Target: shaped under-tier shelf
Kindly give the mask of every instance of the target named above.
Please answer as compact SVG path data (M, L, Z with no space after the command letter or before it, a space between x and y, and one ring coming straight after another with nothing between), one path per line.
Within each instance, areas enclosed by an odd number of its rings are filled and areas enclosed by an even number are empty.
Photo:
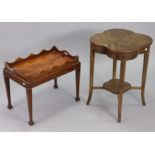
M124 92L123 93L131 89L132 88L130 84L126 82L124 82L123 86L120 86L120 80L118 79L113 79L109 81L104 83L103 85L103 89L105 89L115 94L119 94L120 92Z

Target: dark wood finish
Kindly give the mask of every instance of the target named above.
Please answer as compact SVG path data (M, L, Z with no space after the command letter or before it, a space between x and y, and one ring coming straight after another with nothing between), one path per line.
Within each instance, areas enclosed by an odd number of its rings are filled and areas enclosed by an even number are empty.
M58 87L57 78L55 78L54 81L54 88L57 89Z
M144 94L145 90L146 79L148 64L150 46L153 42L152 38L148 36L143 34L135 33L129 30L119 29L112 29L106 31L102 33L97 34L91 37L90 41L91 45L90 56L90 78L89 91L89 95L87 100L87 104L88 106L92 97L93 89L105 89L113 93L118 95L118 122L121 122L121 115L122 107L123 93L131 89L140 89L141 91L141 96L143 105L145 105L145 98ZM113 59L113 69L112 80L109 81L104 83L103 86L93 86L94 72L94 63L95 53L103 54ZM144 54L144 61L142 77L142 82L141 86L132 86L127 82L125 82L125 73L126 61L129 60L136 58L139 54ZM116 73L117 69L117 61L120 60L121 62L120 75L120 79L117 79Z
M32 81L50 73L53 72L64 69L62 67L62 65L65 69L65 67L78 61L78 57L77 56L73 57L66 51L60 51L55 47L48 51L44 50L39 54L37 55L31 54L26 58L25 59L19 58L15 61L11 63L6 63L5 66L10 71L24 79L26 82Z
M79 93L80 85L80 71L81 67L80 66L76 69L75 74L76 72L76 96L75 100L78 101L80 101Z
M9 78L4 76L4 78L6 89L8 102L8 109L12 109L13 107L11 104L11 100L10 87L10 82Z
M10 88L9 79L10 79L16 82L25 88L26 88L27 99L28 101L29 121L29 125L33 125L34 123L32 115L33 115L32 108L32 88L51 80L54 79L54 88L58 88L57 79L58 77L75 70L76 72L76 96L75 100L78 101L80 100L79 94L80 76L80 64L78 56L74 56L70 55L67 51L62 51L58 50L55 46L50 50L44 50L40 53L36 55L35 54L31 54L26 58L19 58L15 60L16 61L10 63L8 62L5 63L5 67L3 70L6 88L6 90L8 98L8 108L11 109L12 107L11 103Z
M33 117L32 110L33 110L32 107L33 109L32 105L33 107L32 102L32 89L30 88L26 88L26 92L28 104L29 120L28 124L29 122L29 125L34 125Z

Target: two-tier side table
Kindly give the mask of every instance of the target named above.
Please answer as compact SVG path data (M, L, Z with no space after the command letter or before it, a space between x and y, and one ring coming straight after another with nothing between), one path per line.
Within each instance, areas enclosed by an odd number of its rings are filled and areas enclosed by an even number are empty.
M91 45L90 56L90 79L89 92L89 96L87 102L88 106L92 97L93 89L105 89L113 93L118 95L118 122L121 122L121 118L122 104L123 93L131 89L140 89L141 91L142 104L145 105L145 99L144 95L146 79L147 74L148 62L149 58L150 46L152 43L152 38L146 35L132 32L132 31L121 29L112 29L106 31L102 33L97 34L91 37L90 41ZM95 86L93 85L94 73L94 67L95 53L104 54L113 59L113 70L112 79L109 81L104 83L102 87ZM142 77L142 81L141 86L132 86L127 82L125 82L125 76L126 62L129 60L135 59L139 54L143 54L144 56L143 68ZM121 61L120 70L120 77L118 80L116 77L117 61L119 60Z
M67 51L62 51L58 50L55 46L50 50L44 50L40 53L36 55L34 54L30 54L27 58L23 59L24 58L19 58L15 61L11 63L7 62L5 63L5 67L3 71L8 101L8 109L12 109L10 90L10 79L16 82L25 88L26 88L27 99L28 103L29 119L29 125L33 125L34 123L33 119L32 106L32 88L49 81L53 79L54 79L54 88L58 88L57 79L59 77L63 75L72 71L75 71L76 75L76 95L75 100L78 101L80 100L79 94L80 78L80 69L81 64L79 60L78 56L74 56L70 55Z

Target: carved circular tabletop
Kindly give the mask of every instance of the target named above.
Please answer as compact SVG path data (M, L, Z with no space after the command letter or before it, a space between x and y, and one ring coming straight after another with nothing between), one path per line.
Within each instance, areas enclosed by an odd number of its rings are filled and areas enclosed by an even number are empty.
M138 54L140 54L149 51L149 48L152 43L152 38L146 35L138 33L133 32L129 30L121 29L111 29L95 35L91 37L90 41L93 46L94 44L94 50L96 50L96 52L107 54L111 58L120 60L125 59L127 60L136 58Z

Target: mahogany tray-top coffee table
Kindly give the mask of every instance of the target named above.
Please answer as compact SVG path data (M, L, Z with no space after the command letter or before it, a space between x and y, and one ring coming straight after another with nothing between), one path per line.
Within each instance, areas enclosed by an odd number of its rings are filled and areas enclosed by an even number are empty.
M34 123L33 119L32 102L32 88L49 81L53 79L54 79L54 88L58 88L57 81L57 77L61 76L65 74L75 70L76 76L76 96L75 100L78 101L80 100L79 94L80 76L80 62L78 56L74 56L70 55L67 51L59 51L55 46L50 50L44 50L40 53L38 55L32 54L31 54L26 58L19 58L15 60L16 61L10 63L8 62L5 63L5 67L3 71L8 101L8 109L12 109L13 107L11 103L10 86L10 79L16 82L25 88L26 88L27 99L28 103L29 121L29 125L33 125Z

